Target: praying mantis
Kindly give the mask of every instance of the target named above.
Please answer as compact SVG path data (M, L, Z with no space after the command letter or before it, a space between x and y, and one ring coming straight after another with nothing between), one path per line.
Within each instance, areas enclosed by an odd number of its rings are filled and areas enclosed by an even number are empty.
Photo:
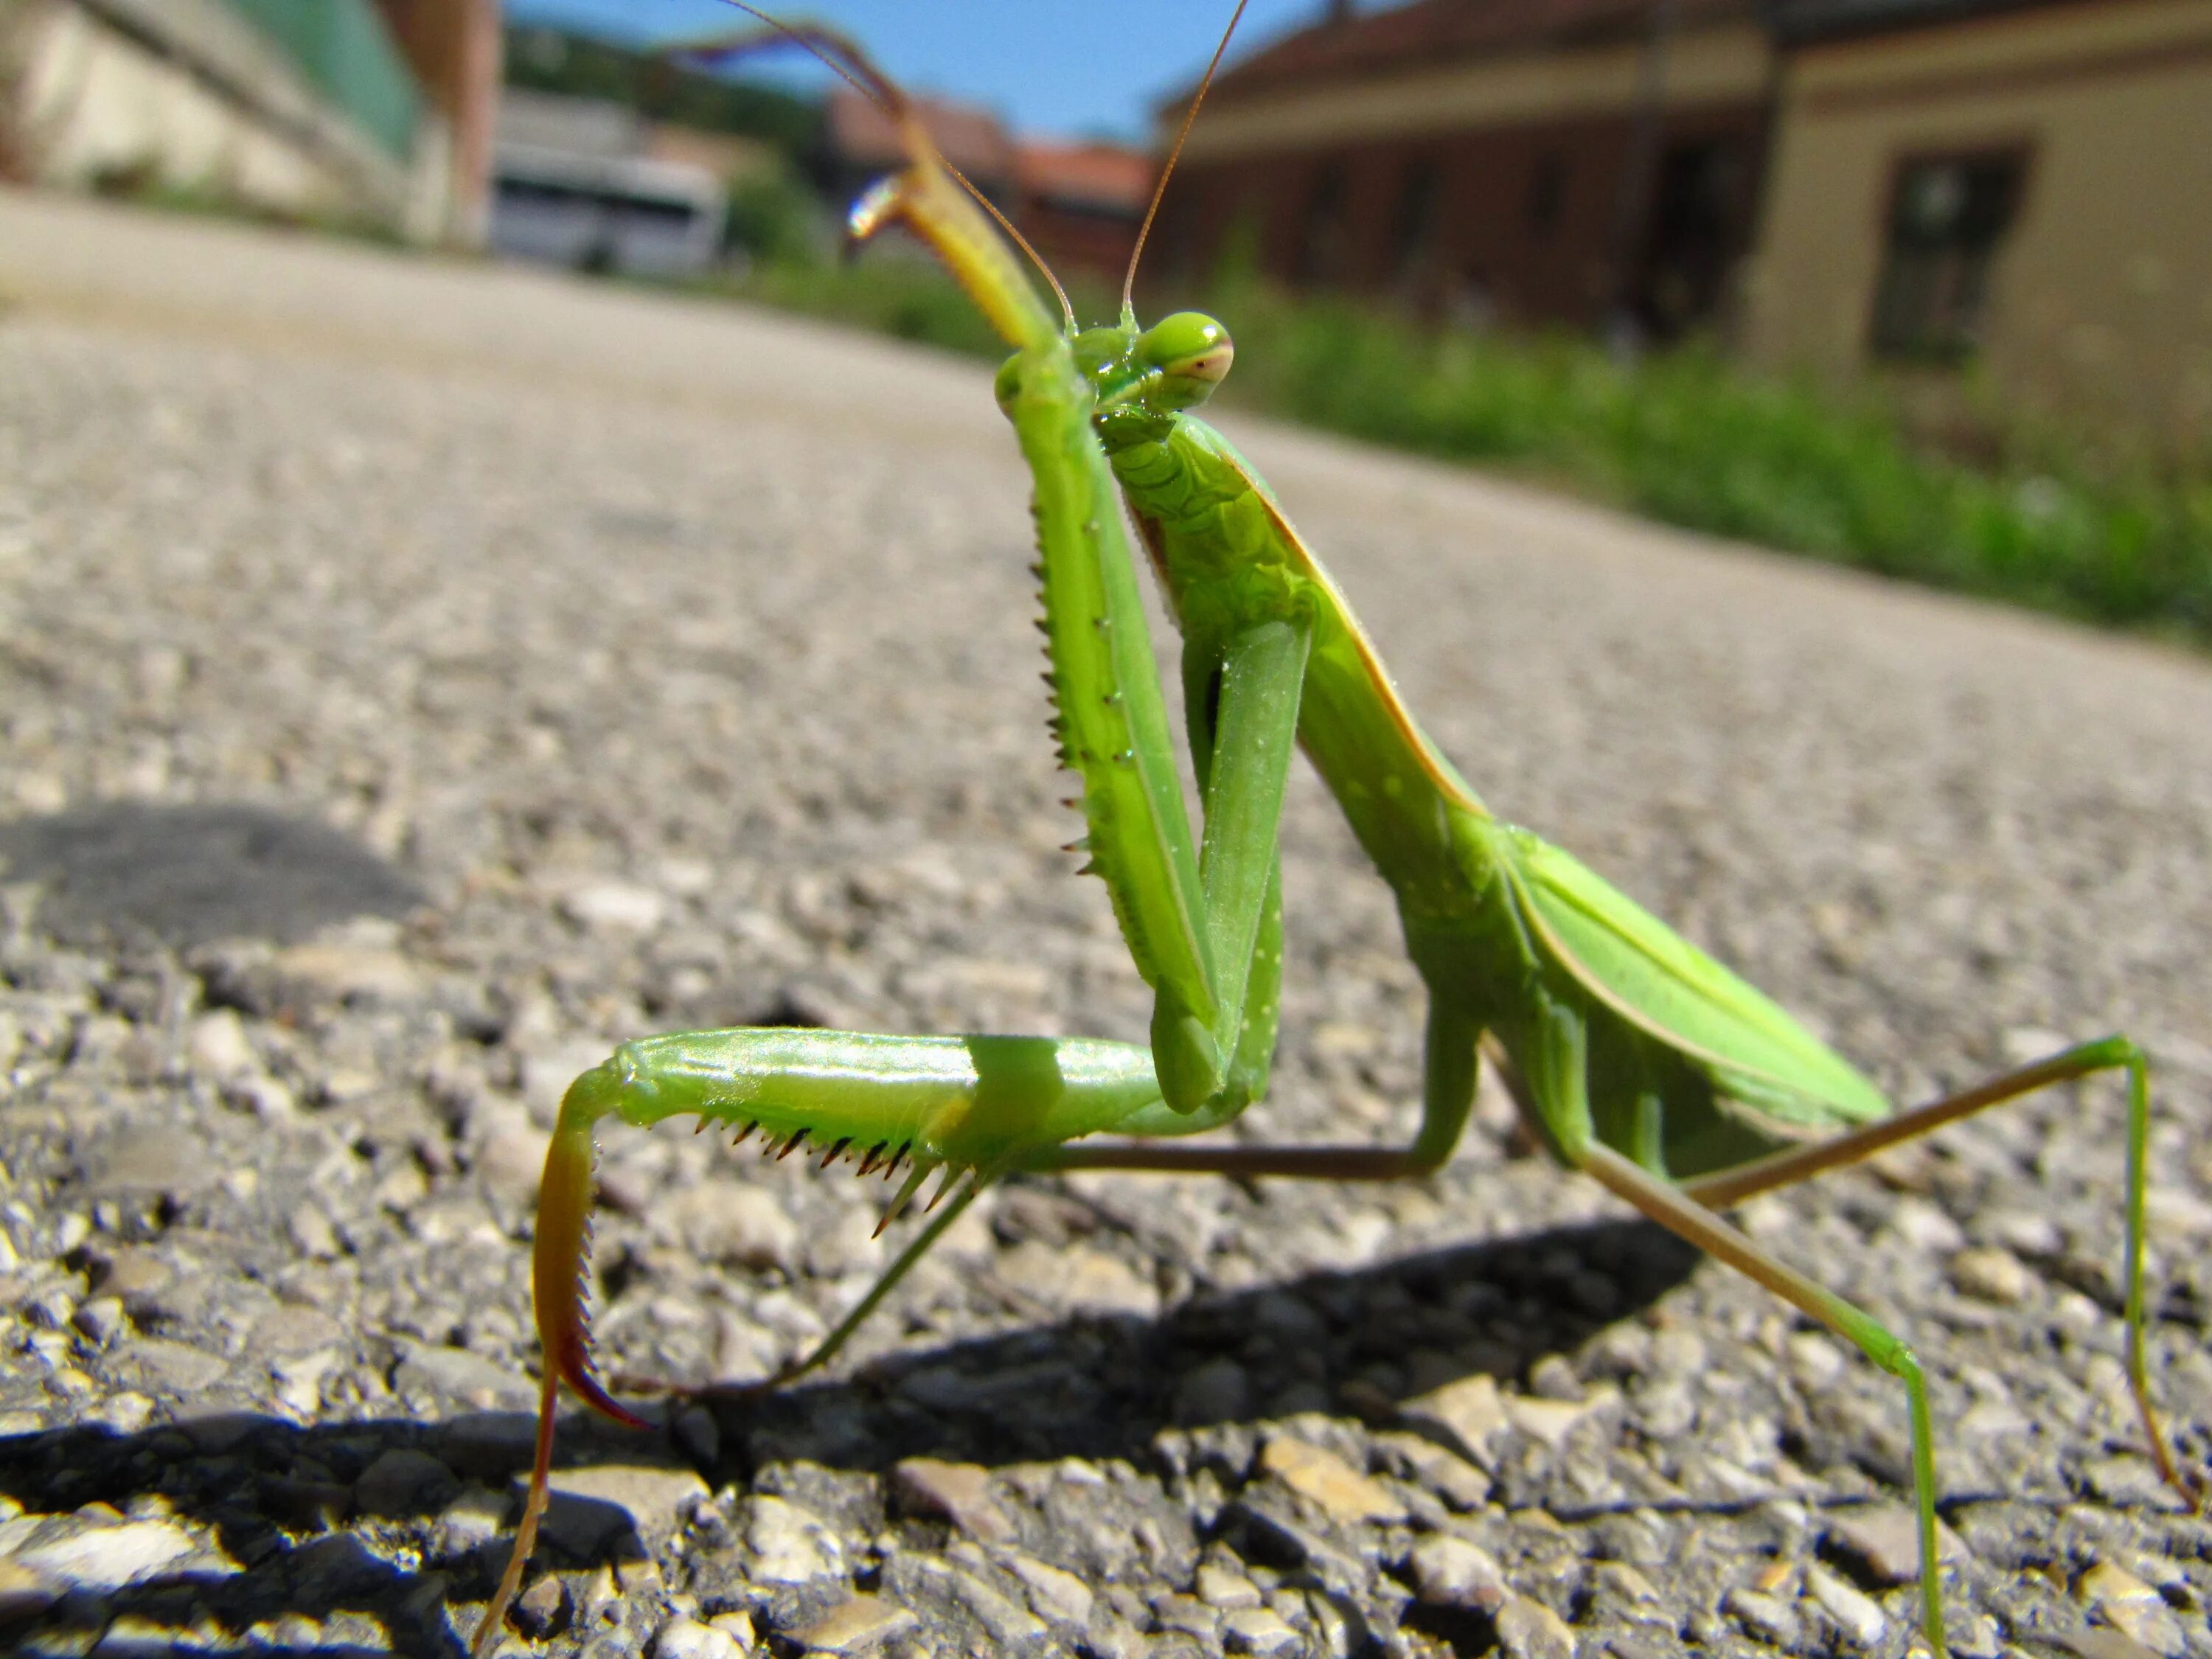
M1042 619L1060 761L1080 779L1085 848L1154 1006L1148 1043L987 1035L913 1036L780 1028L692 1032L630 1041L568 1088L545 1158L532 1274L544 1362L535 1464L509 1564L474 1641L486 1653L519 1587L546 1501L560 1383L617 1422L641 1425L594 1377L585 1301L596 1125L608 1115L642 1127L681 1115L903 1180L884 1218L887 1226L936 1178L932 1217L840 1324L776 1383L823 1364L984 1189L1012 1173L1087 1169L1374 1182L1422 1178L1447 1162L1468 1121L1481 1062L1503 1079L1531 1133L1552 1155L1845 1339L1903 1386L1909 1416L1923 1629L1931 1649L1944 1655L1932 1426L1922 1367L1897 1334L1732 1226L1723 1210L2048 1085L2112 1071L2126 1079L2126 1370L2151 1458L2193 1510L2198 1497L2169 1450L2148 1391L2143 1291L2148 1061L2130 1038L2111 1035L1906 1112L1772 1002L1559 848L1492 814L1415 721L1345 599L1265 484L1223 437L1192 414L1230 372L1235 348L1220 322L1190 312L1140 328L1126 287L1115 324L1080 329L1063 292L1055 318L1008 243L1014 231L939 157L905 98L856 46L825 28L777 23L744 4L772 29L714 44L719 52L795 40L872 98L899 126L908 164L852 209L856 240L898 222L930 246L1012 349L994 387L1032 476ZM1176 1144L1226 1125L1264 1096L1276 1042L1283 932L1278 832L1293 750L1302 746L1397 900L1407 950L1428 993L1420 1128L1407 1147ZM1124 520L1125 509L1181 630L1187 738L1203 815L1194 836Z

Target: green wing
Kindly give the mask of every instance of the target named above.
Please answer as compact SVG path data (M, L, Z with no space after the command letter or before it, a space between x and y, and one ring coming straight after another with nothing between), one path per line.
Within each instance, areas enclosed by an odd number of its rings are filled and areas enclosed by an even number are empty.
M1586 988L1626 1018L1705 1066L1720 1093L1786 1133L1866 1122L1888 1115L1891 1103L1875 1086L1773 1001L1693 946L1565 852L1523 830L1503 827L1496 838L1525 907L1554 956Z

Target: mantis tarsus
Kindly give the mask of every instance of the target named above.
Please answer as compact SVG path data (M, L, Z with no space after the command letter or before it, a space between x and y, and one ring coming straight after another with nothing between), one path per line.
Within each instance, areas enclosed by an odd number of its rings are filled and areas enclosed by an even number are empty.
M2150 1453L2165 1480L2196 1504L2166 1447L2148 1391L2143 1290L2148 1062L2125 1036L2083 1043L1968 1091L1905 1113L1787 1014L1559 849L1492 815L1416 724L1341 594L1241 456L1191 413L1229 371L1234 348L1221 324L1189 312L1139 329L1127 295L1116 325L1082 331L1042 305L1005 239L935 153L900 93L853 45L826 30L774 26L825 59L898 121L909 162L854 208L855 236L900 221L933 247L1012 348L995 388L1033 477L1043 617L1061 759L1080 777L1088 854L1155 1004L1149 1045L1022 1036L903 1036L778 1029L688 1033L632 1041L568 1089L548 1153L538 1208L533 1284L545 1359L536 1466L509 1567L476 1639L486 1650L519 1583L545 1499L559 1382L617 1420L637 1423L592 1376L583 1283L596 1122L610 1114L639 1126L685 1114L870 1172L905 1170L886 1224L935 1176L934 1215L839 1326L781 1382L825 1362L985 1187L1012 1172L1089 1168L1370 1182L1423 1176L1449 1158L1468 1118L1480 1055L1498 1070L1534 1135L1557 1158L1850 1341L1904 1384L1910 1417L1925 1635L1943 1653L1931 1424L1920 1364L1899 1337L1732 1227L1720 1211L2045 1085L2115 1069L2128 1081L2126 1316L2129 1374ZM1277 832L1292 750L1302 744L1397 899L1408 950L1429 993L1421 1128L1407 1148L1158 1145L1224 1126L1263 1094L1275 1042L1282 939ZM1188 736L1203 806L1203 839L1193 838L1122 515L1127 507L1181 629Z

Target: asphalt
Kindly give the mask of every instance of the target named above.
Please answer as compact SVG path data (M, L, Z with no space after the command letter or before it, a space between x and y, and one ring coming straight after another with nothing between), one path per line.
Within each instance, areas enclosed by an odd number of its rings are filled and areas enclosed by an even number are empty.
M458 1652L496 1571L536 1377L526 1267L535 1159L565 1080L629 1036L730 1023L1143 1036L1148 1006L1097 883L1076 877L1035 666L1025 480L980 365L702 300L4 191L0 197L0 1624L16 1651ZM830 1375L769 1400L677 1401L644 1436L567 1421L564 1491L524 1626L544 1652L1014 1654L1903 1652L1911 1635L1901 1391L1855 1354L1527 1149L1494 1088L1450 1169L1401 1191L1105 1176L1024 1182L986 1199ZM1564 844L1802 1015L1905 1101L2116 1029L2154 1054L2152 1377L2185 1463L2212 1462L2212 662L1649 526L1518 487L1240 419L1223 416L1363 615L1411 704L1493 808ZM1752 1234L1906 1334L1931 1378L1957 1652L2211 1652L2212 1537L2151 1475L2118 1358L2123 1103L2110 1081L2051 1092L1744 1211ZM703 1383L755 1379L811 1340L881 1265L873 1188L690 1138L616 1129L604 1136L599 1328L609 1369ZM1288 944L1282 1061L1254 1136L1402 1139L1414 1119L1420 1006L1387 894L1303 768L1284 824Z

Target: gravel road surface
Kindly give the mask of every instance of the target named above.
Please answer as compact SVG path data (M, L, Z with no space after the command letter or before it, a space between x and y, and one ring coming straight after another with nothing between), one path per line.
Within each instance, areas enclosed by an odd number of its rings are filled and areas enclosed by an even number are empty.
M1075 877L1036 679L1025 481L980 366L681 298L7 193L0 198L0 1645L27 1654L459 1652L501 1561L535 1390L526 1256L542 1135L567 1079L635 1034L741 1022L1144 1036L1148 1006L1096 882ZM1901 1391L1851 1352L1522 1146L1491 1091L1445 1174L1399 1191L1123 1177L1020 1182L981 1204L832 1373L765 1402L676 1401L645 1435L567 1419L560 1495L512 1649L566 1654L1462 1655L1903 1654L1913 1620ZM2154 1052L2153 1379L2188 1463L2212 1456L2212 663L1649 527L1470 476L1235 420L1231 427L1341 579L1434 734L1496 808L1565 843L1807 1017L1901 1098L1922 1097L2079 1037L2124 1028ZM2110 1081L2054 1092L1741 1212L1748 1230L1912 1339L1934 1389L1956 1653L2208 1653L2212 1534L2154 1480L2119 1364L2122 1103ZM598 1330L610 1370L702 1382L755 1379L816 1337L882 1265L876 1186L673 1133L605 1135ZM1289 941L1282 1062L1253 1135L1402 1139L1413 1123L1421 1004L1389 902L1310 775L1299 774L1284 827Z

